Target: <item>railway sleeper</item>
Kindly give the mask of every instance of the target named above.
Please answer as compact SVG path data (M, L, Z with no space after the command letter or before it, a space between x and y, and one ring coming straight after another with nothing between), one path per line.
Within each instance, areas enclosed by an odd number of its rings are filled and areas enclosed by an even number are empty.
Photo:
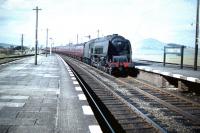
M184 105L174 105L182 109L183 111L184 109L184 107L188 107L192 108L192 106L190 105L186 105L182 104Z
M130 113L131 112L127 112L117 111L119 110L113 111L112 109L112 113L115 115L129 115Z
M119 120L119 123L124 124L131 124L129 123L133 124L137 124L139 123L142 124L140 123L145 124L147 123L143 120L141 119L132 119L128 120L127 119L123 120Z
M122 105L124 104L119 102L121 101L114 99L116 100L106 100L103 98L102 97L102 102L103 100L105 104L118 105Z
M118 120L131 119L135 119L133 118L138 119L142 119L135 114L131 115L118 115L116 114L115 116L117 119Z
M103 101L107 101L107 100L111 101L112 100L116 100L112 97L106 96L108 97L105 97L101 100ZM100 97L102 97L101 95ZM99 96L99 95L98 94L98 96Z
M111 108L108 106L107 106L110 110L111 111L119 111L130 112L128 111L127 110L127 109L120 108L116 107L118 108Z
M144 122L140 123L125 123L121 124L123 128L124 126L126 130L127 128L130 129L130 128L136 130L146 129L150 129L153 127L151 125Z
M113 96L113 95L109 93L108 95L108 92L106 93L107 92L103 93L105 92L101 93L102 92L98 93L97 91L97 95L100 97L110 100L116 100ZM95 90L94 92L96 92Z
M150 126L141 127L137 127L132 125L122 125L122 126L126 131L128 133L156 133L155 129L154 129Z

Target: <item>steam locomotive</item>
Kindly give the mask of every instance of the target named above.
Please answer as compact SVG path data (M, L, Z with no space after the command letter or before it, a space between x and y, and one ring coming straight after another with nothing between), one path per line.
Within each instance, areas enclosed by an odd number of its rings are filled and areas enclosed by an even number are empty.
M100 38L93 39L85 43L73 45L71 43L71 45L56 47L56 51L55 49L54 52L64 54L80 60L90 65L98 68L112 75L119 76L125 76L129 74L131 75L134 71L134 64L132 61L132 51L130 41L117 34L112 34L114 35L110 35Z

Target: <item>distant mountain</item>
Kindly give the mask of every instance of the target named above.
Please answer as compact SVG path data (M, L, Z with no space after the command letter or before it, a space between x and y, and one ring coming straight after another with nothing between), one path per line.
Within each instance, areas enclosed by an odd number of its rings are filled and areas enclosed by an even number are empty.
M148 50L146 49L151 50L160 50L164 49L164 47L166 44L158 40L151 38L147 38L149 39L145 39L137 43L139 49L145 49Z
M15 45L3 43L0 43L0 48L6 48L15 47Z

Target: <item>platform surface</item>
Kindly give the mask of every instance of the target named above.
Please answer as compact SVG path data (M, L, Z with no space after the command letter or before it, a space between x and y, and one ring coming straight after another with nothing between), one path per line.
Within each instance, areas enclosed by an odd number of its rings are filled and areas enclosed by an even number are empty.
M183 69L180 68L180 65L167 64L164 66L163 67L163 63L159 63L147 61L143 61L137 60L135 62L135 67L138 69L147 71L160 74L163 75L170 76L176 78L184 79L189 81L191 82L195 82L200 83L200 68L199 66L197 70L192 69L194 68L187 67L183 67Z
M68 65L63 63L63 62L58 56L54 55L46 57L43 55L38 55L38 65L34 65L34 57L28 57L24 59L13 62L8 64L0 65L0 133L90 133L94 133L102 132L95 117L83 93L81 88L75 78Z

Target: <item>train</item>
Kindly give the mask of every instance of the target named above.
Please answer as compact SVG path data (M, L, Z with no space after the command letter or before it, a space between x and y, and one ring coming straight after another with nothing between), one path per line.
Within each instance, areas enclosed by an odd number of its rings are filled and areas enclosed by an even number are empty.
M135 69L134 64L134 62L132 62L132 51L131 44L129 40L124 38L124 37L117 34L112 34L114 35L109 35L91 40L87 42L79 44L71 44L64 46L59 46L54 48L53 51L60 54L64 54L71 57L75 58L84 62L99 69L108 73L115 76L124 76L131 75L133 74Z

